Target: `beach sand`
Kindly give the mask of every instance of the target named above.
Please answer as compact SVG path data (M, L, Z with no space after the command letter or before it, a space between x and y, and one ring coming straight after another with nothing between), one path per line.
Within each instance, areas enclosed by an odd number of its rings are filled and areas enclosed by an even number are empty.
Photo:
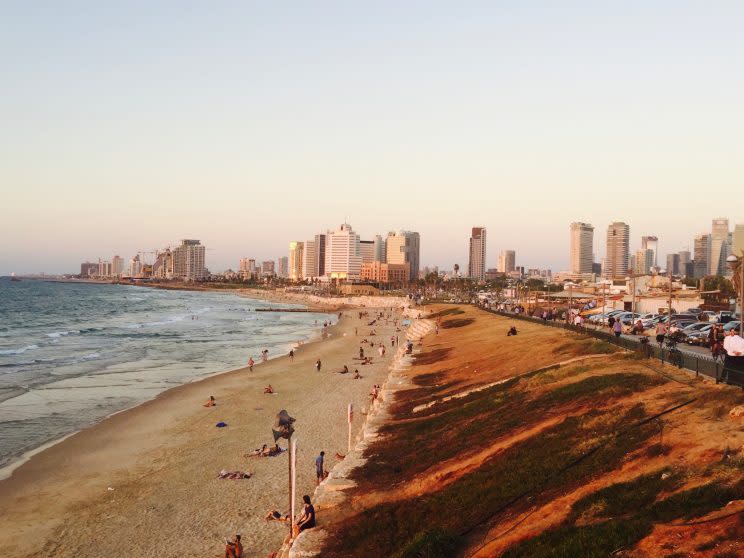
M263 517L269 509L287 513L287 453L271 458L246 458L243 454L273 441L271 430L277 412L285 408L296 419L298 502L315 488L314 459L321 450L326 451L326 469L333 467L336 452L346 453L347 435L346 411L348 402L355 405L354 437L359 431L372 386L384 382L393 354L389 339L396 327L380 322L374 325L378 336L368 337L370 318L358 319L356 310L347 310L339 324L329 328L329 338L300 346L292 363L286 355L255 366L253 372L241 369L171 389L151 401L111 417L31 457L7 479L0 482L0 557L46 556L73 557L129 556L223 556L223 540L240 532L248 556L263 556L278 548L289 529L285 523L265 523ZM221 469L250 471L252 479L224 480L216 478ZM387 351L384 360L361 339L385 343ZM361 366L357 358L360 345L374 360L374 365ZM211 394L217 399L217 407L206 408L202 406ZM264 395L262 388L270 382L277 393ZM347 376L335 373L346 364L351 371ZM317 358L323 362L320 374L313 368ZM359 369L363 379L352 379L355 368ZM220 420L229 424L225 429L214 427Z

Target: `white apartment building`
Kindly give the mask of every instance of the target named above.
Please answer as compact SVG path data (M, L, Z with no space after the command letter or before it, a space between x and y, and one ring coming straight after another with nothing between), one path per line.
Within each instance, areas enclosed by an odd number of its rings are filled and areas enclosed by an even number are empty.
M472 227L471 236L469 242L469 252L468 275L469 277L481 280L485 280L486 262L486 227Z
M575 222L570 224L570 271L574 274L588 274L593 272L593 236L594 228L590 223Z
M288 276L290 280L297 281L302 280L304 276L303 272L304 256L304 242L293 241L289 243L289 265Z
M606 264L603 268L603 277L610 279L617 279L627 277L629 258L629 226L623 222L613 222L608 226L607 233L607 249Z
M406 264L409 266L410 280L415 280L419 278L420 262L420 234L417 232L400 230L402 231L389 232L386 238L385 247L385 261L389 264Z
M188 239L183 239L180 245L176 247L172 250L173 264L173 274L174 278L190 281L202 280L206 278L205 253L205 246L201 245L200 240Z
M349 224L344 223L337 230L329 230L326 235L325 253L325 276L333 280L346 280L359 279L361 270L362 258L360 251L360 242L359 235L353 231Z
M514 250L502 250L500 253L498 263L498 271L502 273L509 273L516 270L516 255Z

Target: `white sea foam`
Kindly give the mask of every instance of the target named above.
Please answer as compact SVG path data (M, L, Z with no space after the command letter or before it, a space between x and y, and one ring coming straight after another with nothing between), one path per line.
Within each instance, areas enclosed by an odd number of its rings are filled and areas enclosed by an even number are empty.
M71 334L81 333L78 331L80 330L70 330L68 331L63 331L55 332L47 334L47 337L53 338L57 338Z
M21 354L26 352L30 350L38 349L38 345L29 345L18 349L0 350L0 355L10 355Z

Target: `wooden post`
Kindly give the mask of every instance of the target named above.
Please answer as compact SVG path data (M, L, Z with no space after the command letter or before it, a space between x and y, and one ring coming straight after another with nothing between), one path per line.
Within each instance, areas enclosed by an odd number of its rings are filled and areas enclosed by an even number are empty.
M352 448L352 433L353 411L353 404L349 402L347 411L348 433L348 440L347 451L350 452Z
M295 439L290 442L290 468L291 472L290 481L290 513L292 520L290 523L290 528L292 528L296 509L296 458L297 440Z
M290 514L289 529L290 530L289 537L290 543L293 539L293 528L295 519L294 514L294 490L293 479L294 481L292 459L293 455L292 446L293 442L291 436L288 439L288 468L289 508L289 516Z

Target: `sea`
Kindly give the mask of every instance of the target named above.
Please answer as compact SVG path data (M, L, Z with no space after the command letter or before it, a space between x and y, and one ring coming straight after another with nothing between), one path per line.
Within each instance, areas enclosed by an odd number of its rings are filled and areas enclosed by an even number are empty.
M134 286L29 280L15 281L0 277L0 478L7 475L25 454L93 424L114 413L137 405L172 387L246 365L250 356L259 363L262 350L268 349L270 357L282 356L299 343L319 337L324 323L333 320L334 316L320 313L256 312L258 308L294 307L239 296L234 293L165 290Z

